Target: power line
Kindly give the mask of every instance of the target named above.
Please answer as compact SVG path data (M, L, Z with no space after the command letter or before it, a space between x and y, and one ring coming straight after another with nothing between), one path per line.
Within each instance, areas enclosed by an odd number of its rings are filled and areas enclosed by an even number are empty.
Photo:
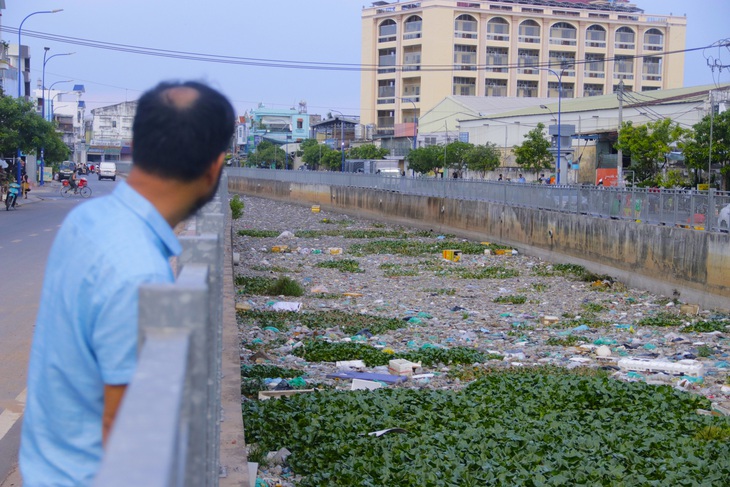
M380 65L349 63L338 63L314 61L300 61L232 56L154 48L106 42L27 30L23 30L24 35L35 38L98 49L134 54L210 63L289 69L339 71L371 71L388 69L409 70L415 65ZM498 64L466 65L471 69L463 70L458 67L464 64L450 64L420 65L420 71L473 71L491 69L522 69L555 67L554 61L528 64ZM730 47L730 40L725 39L707 46L670 51L659 51L641 55L606 58L602 62L664 56L703 50L713 47ZM572 60L571 65L576 65L600 62L593 59ZM17 35L18 28L0 27L1 31Z

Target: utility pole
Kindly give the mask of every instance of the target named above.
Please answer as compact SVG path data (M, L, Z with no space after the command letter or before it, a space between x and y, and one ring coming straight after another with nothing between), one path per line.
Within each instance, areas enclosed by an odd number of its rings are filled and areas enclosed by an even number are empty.
M621 130L623 117L623 96L624 84L622 79L619 84L618 97L619 106L618 109L618 125L617 136L619 135ZM617 154L617 184L620 188L625 186L623 179L623 154L621 149L619 147Z
M710 130L709 141L708 172L707 176L708 190L710 190L711 176L712 152L713 136L714 114L714 110L713 91L711 90L709 91L710 113Z

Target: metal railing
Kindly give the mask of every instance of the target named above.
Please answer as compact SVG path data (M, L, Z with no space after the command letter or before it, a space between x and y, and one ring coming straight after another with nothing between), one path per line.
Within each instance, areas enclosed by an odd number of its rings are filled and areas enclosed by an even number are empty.
M189 224L191 236L179 237L183 250L177 262L179 271L174 284L153 284L141 286L139 293L139 340L137 369L120 408L101 468L94 485L106 487L141 485L156 487L214 487L218 485L220 452L221 370L222 345L224 236L228 196L227 175L224 174L216 198L202 209Z
M377 175L315 171L292 171L243 168L229 169L230 176L298 183L366 188L417 195L455 199L486 201L513 206L623 220L631 220L660 225L682 226L713 231L727 230L727 220L720 221L724 207L730 214L730 192L647 188L627 188L568 185L563 186L467 179L445 179L426 177L397 177Z

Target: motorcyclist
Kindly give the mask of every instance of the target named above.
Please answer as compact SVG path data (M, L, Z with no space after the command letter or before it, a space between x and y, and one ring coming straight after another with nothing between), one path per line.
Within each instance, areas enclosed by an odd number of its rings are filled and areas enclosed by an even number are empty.
M69 179L69 184L72 189L73 189L74 193L77 193L77 190L78 186L76 181L77 181L76 171L73 171Z

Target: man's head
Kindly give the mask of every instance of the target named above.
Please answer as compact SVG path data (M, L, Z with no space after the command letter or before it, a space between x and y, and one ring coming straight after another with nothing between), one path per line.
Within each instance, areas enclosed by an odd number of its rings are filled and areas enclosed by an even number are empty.
M173 83L166 82L145 93L139 100L133 127L133 166L126 181L152 203L169 223L174 225L193 214L214 197L217 189L224 161L224 155L234 131L234 111L230 103L222 94L203 84L195 82Z
M132 147L134 164L147 173L166 179L173 179L183 182L190 182L201 177L228 147L234 130L234 111L229 101L217 91L201 83L189 81L180 83L164 82L142 95L138 102L137 110L133 125L133 138Z

